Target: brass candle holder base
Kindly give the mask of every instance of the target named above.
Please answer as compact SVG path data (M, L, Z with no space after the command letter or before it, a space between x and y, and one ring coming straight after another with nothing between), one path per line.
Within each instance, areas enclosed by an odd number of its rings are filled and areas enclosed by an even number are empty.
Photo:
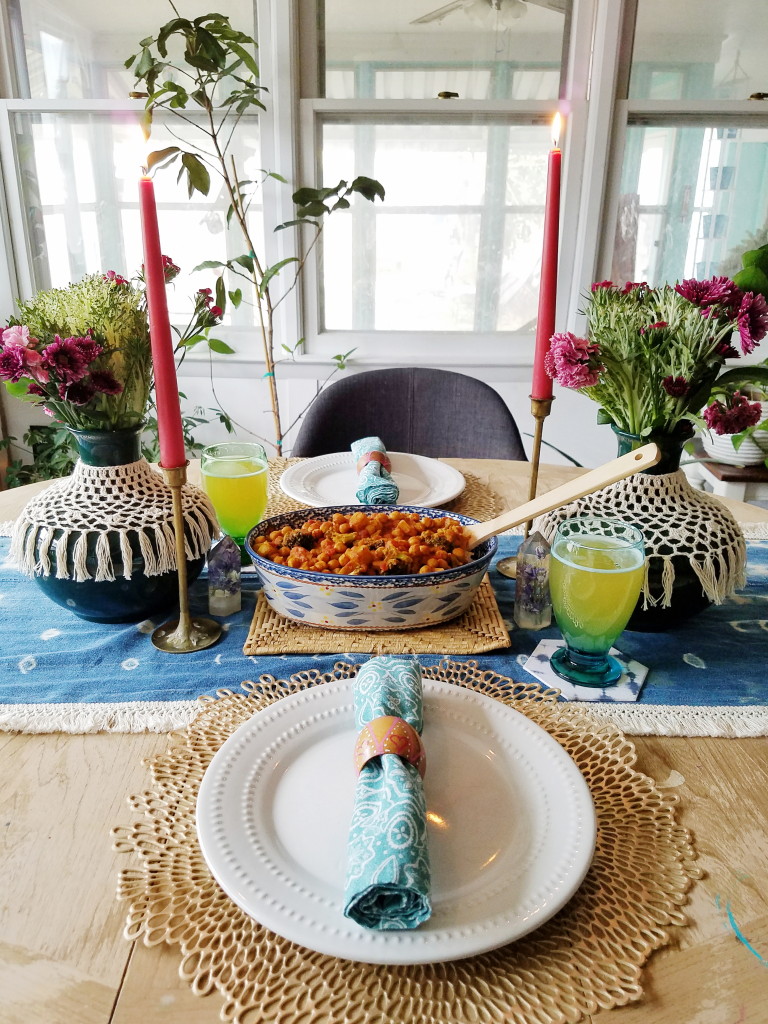
M222 631L221 625L212 619L190 616L182 497L182 488L186 480L186 466L163 469L164 478L172 493L174 530L179 588L179 619L161 626L152 633L151 639L155 648L168 653L186 653L207 648L218 640Z

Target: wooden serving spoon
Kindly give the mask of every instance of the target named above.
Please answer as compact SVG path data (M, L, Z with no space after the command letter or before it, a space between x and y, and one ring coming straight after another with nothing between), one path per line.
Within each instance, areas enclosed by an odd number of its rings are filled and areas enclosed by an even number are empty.
M662 453L656 444L649 443L555 488L491 520L466 527L471 539L469 550L473 549L487 539L561 506L609 485L658 463Z

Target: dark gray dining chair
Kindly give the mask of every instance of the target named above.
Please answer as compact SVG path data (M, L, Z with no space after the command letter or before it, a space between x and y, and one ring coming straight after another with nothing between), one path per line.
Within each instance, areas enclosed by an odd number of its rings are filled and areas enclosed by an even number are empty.
M353 441L368 435L379 436L389 450L434 457L473 458L491 458L527 461L520 434L513 415L499 394L483 381L460 373L432 368L406 367L368 371L351 375L331 384L318 395L306 414L291 452L293 456L312 457L347 450Z

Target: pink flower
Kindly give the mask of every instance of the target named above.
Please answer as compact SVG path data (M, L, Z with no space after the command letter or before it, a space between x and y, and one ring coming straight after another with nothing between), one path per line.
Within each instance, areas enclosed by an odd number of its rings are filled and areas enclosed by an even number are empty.
M23 377L27 376L26 364L24 357L25 349L14 345L0 352L0 380L8 381L14 383L18 383Z
M718 435L738 433L759 422L762 410L761 402L750 403L739 391L735 391L727 406L716 400L704 410L703 417L707 426L715 431Z
M221 318L223 314L222 309L216 305L211 306L209 311L212 317Z
M545 369L549 376L565 387L577 389L592 386L598 382L599 374L603 369L599 359L599 346L584 338L580 338L569 332L552 335L550 350L545 357Z
M114 376L111 372L105 370L97 371L92 372L89 379L93 389L97 392L110 395L115 395L120 394L123 390L123 386Z
M596 282L591 285L591 290L593 293L601 289L609 289L614 287L613 282L609 280L605 280L600 282Z
M163 255L162 258L162 263L165 282L169 283L175 279L180 272L180 268L172 261L170 257Z
M196 303L201 306L210 307L213 301L212 294L212 290L209 288L200 288L196 294Z
M93 340L89 337L79 337L70 339L78 348L85 362L89 365L104 351L103 346Z
M748 292L743 294L738 310L736 320L739 332L741 348L744 354L751 353L768 331L768 305L762 295Z
M649 287L647 282L628 282L624 286L621 293L627 295L636 290L648 289Z
M3 330L2 335L2 345L7 348L14 347L28 348L37 344L37 339L30 336L30 332L28 327L21 325L13 325Z
M67 401L79 406L87 404L94 396L96 392L94 387L86 380L79 380L69 384L61 384L59 387L59 397L63 400Z
M80 380L87 374L87 363L77 342L81 340L71 337L63 340L55 334L55 340L44 348L42 354L42 368L49 371L56 381L66 386Z
M689 389L688 381L684 377L680 376L674 377L670 375L661 380L661 385L670 397L683 397L688 393Z
M640 333L644 334L648 331L654 330L661 329L668 327L668 323L664 321L659 321L654 323L640 329Z
M111 269L103 275L103 280L113 283L117 286L126 286L129 284L128 280Z
M28 375L40 383L47 383L50 378L50 374L42 366L42 354L32 349L26 349L24 352L24 362Z
M705 281L700 281L693 279L687 279L675 285L675 290L684 298L696 305L702 307L710 307L714 305L724 306L734 308L739 306L742 294L733 281L726 277L721 276Z

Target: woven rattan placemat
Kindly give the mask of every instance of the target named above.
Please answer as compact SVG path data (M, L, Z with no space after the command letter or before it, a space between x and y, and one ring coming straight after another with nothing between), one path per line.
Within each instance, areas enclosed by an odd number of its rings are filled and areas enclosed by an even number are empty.
M205 698L201 712L185 731L173 736L168 751L150 762L152 780L147 791L130 799L140 821L113 829L116 849L131 856L131 865L120 873L117 897L129 904L125 936L151 946L163 942L181 947L180 973L199 995L218 990L223 999L221 1019L239 1024L380 1024L402 1021L411 1024L575 1024L587 1014L633 1001L642 995L641 969L651 952L669 942L669 928L687 923L682 910L691 881L699 876L689 835L675 821L675 798L634 769L635 752L631 743L611 725L595 726L578 707L557 703L555 692L479 670L476 664L448 662L424 670L425 676L469 687L515 708L546 729L575 760L591 789L598 825L596 852L585 881L567 906L531 935L486 954L455 962L415 966L377 966L329 958L276 936L239 909L212 879L197 843L194 811L201 779L214 754L237 727L278 698L312 685L353 676L357 667L340 663L330 675L308 670L281 681L265 675L256 683L243 683L244 694L223 691L218 698Z
M456 619L441 626L410 631L372 632L321 629L307 626L280 616L270 607L263 595L259 594L249 632L243 650L245 655L312 653L408 653L475 654L509 647L511 642L487 576L483 581L470 608ZM450 510L482 520L489 519L498 514L500 503L498 498L478 477L465 473L466 488L449 506ZM306 507L285 495L278 482L286 467L302 460L294 459L273 459L270 464L268 515L272 515L291 510Z
M511 640L500 613L490 582L485 576L469 609L456 619L438 626L405 631L367 632L355 630L334 630L308 626L281 616L273 610L262 593L258 595L254 614L243 651L247 655L281 654L366 653L386 654L399 653L476 654L511 646Z

